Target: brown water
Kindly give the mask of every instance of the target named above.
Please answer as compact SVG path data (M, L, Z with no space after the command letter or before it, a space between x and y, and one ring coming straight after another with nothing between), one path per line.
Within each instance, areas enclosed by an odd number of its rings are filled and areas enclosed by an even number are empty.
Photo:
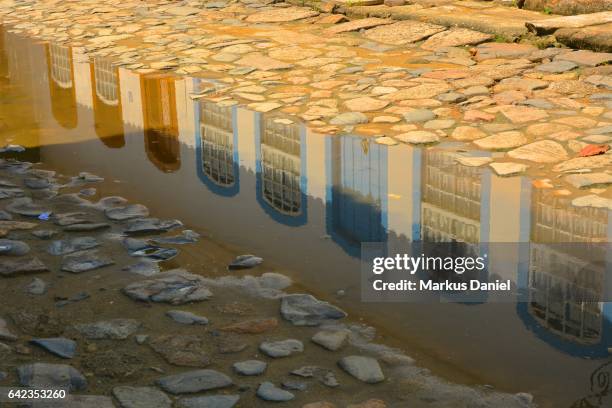
M506 391L533 393L542 406L569 407L574 401L592 394L590 373L610 360L607 349L612 346L612 304L602 303L576 305L552 289L559 280L571 287L572 282L552 275L538 281L531 273L538 259L523 259L517 252L515 265L502 278L551 288L543 298L532 297L530 303L453 303L444 298L426 303L360 303L359 278L361 242L385 242L390 252L413 241L524 242L543 244L562 242L608 242L612 231L608 210L571 208L570 200L536 188L525 177L499 178L486 169L454 166L454 144L423 150L405 145L386 147L358 135L327 136L313 133L300 124L276 124L276 116L258 114L239 107L222 108L189 96L200 88L200 79L159 75L144 76L113 66L104 60L86 61L69 47L31 42L0 31L0 145L15 143L29 147L26 158L66 174L88 171L106 177L105 194L117 194L146 204L161 217L177 217L194 230L205 231L216 244L260 255L312 292L335 303L382 330L389 345L400 346L425 366L452 380L467 383L489 384Z

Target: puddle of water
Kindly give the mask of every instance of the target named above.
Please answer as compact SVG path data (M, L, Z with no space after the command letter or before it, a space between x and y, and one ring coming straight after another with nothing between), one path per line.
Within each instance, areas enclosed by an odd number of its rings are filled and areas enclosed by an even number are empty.
M361 304L358 274L361 242L385 242L390 249L401 248L411 241L526 242L544 244L559 242L608 242L612 231L608 210L572 208L568 198L555 196L552 190L536 190L526 177L499 178L484 169L455 166L453 144L424 150L405 145L386 147L356 135L331 136L315 134L300 124L278 124L274 118L237 107L223 107L201 100L193 100L188 96L199 89L200 79L140 75L99 60L83 62L70 47L33 43L0 31L0 144L15 143L30 147L26 158L67 174L89 171L116 182L105 184L103 193L121 195L147 204L159 216L181 218L189 227L210 233L214 240L261 255L284 268L302 285L380 328L390 344L401 347L438 373L463 382L487 383L504 390L533 392L542 406L566 406L590 393L590 373L608 360L608 347L612 347L612 305L601 302L590 308L559 296L552 287L561 277L531 275L525 264L537 267L537 259L522 259L517 253L515 266L504 278L517 282L526 278L530 285L551 285L544 298L533 297L529 303L479 304L470 305L441 302L426 304ZM347 294L341 297L335 295L340 288Z

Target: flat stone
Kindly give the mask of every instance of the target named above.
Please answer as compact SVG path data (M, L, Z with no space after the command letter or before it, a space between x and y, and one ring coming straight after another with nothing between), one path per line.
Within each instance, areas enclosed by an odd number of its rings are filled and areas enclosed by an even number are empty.
M506 131L474 141L474 144L481 148L489 150L503 150L515 148L527 143L527 139L520 131Z
M593 173L573 174L566 176L564 180L572 185L577 188L583 188L597 186L602 186L612 184L612 175L607 173L599 172Z
M602 208L612 210L612 199L598 196L594 194L590 194L592 195L583 196L572 200L572 205L578 207L585 207Z
M26 254L30 251L30 247L25 242L21 241L5 239L0 239L0 255L17 256L21 256Z
M34 278L31 283L28 284L25 289L25 292L32 295L44 295L47 291L47 285L43 280L38 278Z
M337 34L346 32L357 31L364 29L371 28L383 25L393 24L395 22L392 20L372 17L368 18L357 19L349 22L336 25L325 30L326 34Z
M157 380L157 384L164 390L172 394L194 393L216 389L225 388L232 385L233 381L226 375L215 370L204 369L181 373L161 378Z
M73 358L76 352L77 345L75 341L69 339L63 338L39 338L35 339L31 339L30 343L38 346L44 349L53 354L62 358L69 359Z
M363 382L371 384L382 382L385 378L381 368L376 359L368 357L352 355L343 358L337 363L341 368L349 374Z
M542 64L536 67L536 70L544 72L555 73L561 73L569 71L577 67L578 65L570 61L559 60L561 61L555 61L548 63Z
M398 144L398 142L394 139L390 137L382 136L384 137L379 137L375 139L375 143L388 146L393 146Z
M120 207L109 208L105 210L105 214L109 219L117 221L122 221L137 218L147 217L149 214L149 210L144 206L140 204L134 204Z
M9 331L7 325L6 321L4 319L0 318L0 340L15 341L19 338L18 337Z
M505 116L513 123L517 123L519 124L542 119L547 118L548 114L543 110L535 108L524 106L507 106L500 109L500 110L504 116Z
M426 122L423 126L424 129L433 130L439 130L448 129L454 126L456 122L454 121L456 120L448 119L434 119L436 120L431 120Z
M50 213L49 209L41 205L35 204L30 197L23 197L13 200L6 208L6 210L12 213L30 217L38 217L44 213Z
M258 53L253 53L245 56L235 62L235 64L254 68L258 70L266 71L281 70L285 70L290 68L294 65L284 62L262 55Z
M366 112L382 110L384 108L389 104L389 102L369 97L358 97L360 98L351 99L345 102L345 106L350 110L356 112Z
M157 244L183 244L194 243L199 240L200 236L197 232L190 230L184 230L179 235L164 237L155 238L150 241Z
M256 394L258 397L266 401L279 402L285 402L294 399L294 394L275 386L272 382L263 382L258 388Z
M381 99L385 100L396 101L417 99L428 99L447 92L450 90L450 86L445 83L427 83L404 89L388 94L382 96Z
M205 281L203 277L189 273L179 269L158 274L155 278L141 281L130 284L123 289L123 293L134 300L164 303L168 303L176 305L205 300L210 298L212 294L205 285Z
M211 396L205 396L186 398L179 400L178 405L179 408L233 408L238 402L241 396L237 395L215 395Z
M189 325L207 325L209 321L206 317L196 315L196 314L189 312L177 310L171 310L166 312L166 315L178 323Z
M52 241L46 250L49 254L58 256L61 255L65 255L80 251L86 250L98 247L100 244L95 238L91 237L80 237L76 238L70 239Z
M290 294L282 297L281 302L281 314L285 320L287 320L297 326L317 326L325 321L341 319L348 315L339 308L328 303L317 299L311 295L307 294Z
M289 339L285 340L279 341L264 342L260 344L259 349L261 351L265 354L270 357L276 358L287 357L295 353L303 352L304 348L303 344L301 341L294 339Z
M558 164L551 169L556 172L564 172L568 171L590 169L601 168L605 168L612 165L612 155L606 154L602 154L600 155L584 157L577 157Z
M379 26L366 31L365 37L371 40L387 44L402 45L419 41L445 30L446 28L438 25L410 20L404 20L387 25Z
M318 332L313 336L311 340L315 343L331 351L336 351L343 347L346 343L348 339L349 334L349 330L333 330L329 329L327 330L323 330Z
M567 153L563 147L563 146L556 142L548 140L543 140L525 145L508 152L508 156L517 159L532 161L538 163L555 163L567 159Z
M172 402L166 394L153 387L142 387L121 386L113 388L112 393L122 408L169 408L172 406Z
M450 28L449 30L443 31L435 34L428 38L420 47L424 49L434 51L446 47L458 47L468 45L476 45L491 40L494 36L465 28Z
M478 167L491 163L493 159L489 157L469 157L461 156L454 159L460 164L469 167Z
M457 103L465 101L467 98L465 95L457 92L450 92L442 94L436 96L437 101L438 100L444 102L453 103Z
M127 234L145 234L165 232L177 228L184 226L181 221L173 219L169 220L160 220L156 218L139 218L128 221L128 222L124 231Z
M196 367L201 368L210 365L210 357L204 339L195 335L172 335L166 335L158 336L149 341L149 345L153 350L159 354L170 364L183 367Z
M61 270L64 271L74 273L81 273L105 267L114 264L114 261L108 257L100 254L95 250L90 250L88 251L83 251L77 252L67 255L62 259Z
M608 63L612 61L612 53L602 53L594 52L586 50L580 50L561 54L555 57L555 60L560 60L573 62L579 65L584 66L596 66L602 64Z
M451 135L452 138L457 140L468 141L480 139L486 136L486 133L477 128L469 126L459 126L454 129Z
M110 339L111 340L124 340L137 331L141 327L141 323L134 319L129 319L120 318L108 320L95 322L96 323L78 324L73 327L87 339L96 340Z
M329 124L336 125L353 125L367 123L368 119L366 115L360 112L347 112L338 115L331 119Z
M72 366L60 364L35 363L33 364L18 366L17 370L20 386L29 387L40 389L47 388L54 388L65 389L71 392L78 391L84 391L87 387L87 382L84 376Z
M430 110L426 109L416 109L412 111L407 112L403 115L406 122L411 123L415 123L426 122L435 118L436 114Z
M252 103L247 105L248 108L257 112L267 113L277 109L284 106L280 104L275 102L261 102L259 103Z
M307 8L287 7L285 8L279 8L258 12L247 17L245 21L256 23L277 23L294 21L316 16L320 13Z
M516 175L525 171L528 167L527 165L520 163L502 162L504 163L496 162L488 165L494 170L497 175L502 176L511 176Z
M4 259L0 260L0 275L7 277L15 276L19 275L32 273L47 272L48 268L39 260L36 258L21 258L17 259Z
M416 144L425 144L438 142L440 140L440 136L435 133L427 131L411 131L409 132L403 133L395 136L396 139L401 141L405 143Z
M477 61L499 58L517 58L526 57L538 49L530 44L508 43L502 43L490 42L478 45L475 57Z
M539 34L539 35L552 34L555 30L565 28L580 28L593 25L597 25L612 22L612 12L605 12L583 14L557 17L525 22L527 28L532 32ZM566 3L570 4L577 2ZM534 0L528 0L529 2Z
M246 255L241 255L237 257L228 265L228 269L232 270L243 269L249 269L259 265L263 262L263 258L257 257L253 255L248 254Z
M32 189L37 190L42 189L46 189L52 186L52 183L50 179L34 177L24 178L24 185L29 188Z
M233 364L233 369L239 374L246 376L255 376L263 374L267 367L267 363L257 360L248 360L246 361L238 362Z
M177 6L175 7L171 7L165 10L165 13L170 14L175 16L179 16L183 17L193 15L198 13L202 10L197 8L192 7L182 6Z

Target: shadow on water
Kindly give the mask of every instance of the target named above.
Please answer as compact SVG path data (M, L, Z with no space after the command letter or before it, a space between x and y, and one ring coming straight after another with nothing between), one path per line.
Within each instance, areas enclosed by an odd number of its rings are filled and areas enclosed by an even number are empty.
M560 249L559 243L609 243L612 228L608 210L571 207L570 199L555 195L553 190L535 189L525 177L499 178L486 169L455 166L456 151L452 143L424 150L406 146L383 146L356 135L331 136L315 134L300 124L279 123L274 116L255 113L236 106L225 107L189 97L198 91L202 80L161 75L143 76L101 60L85 61L75 48L31 43L0 30L0 78L4 88L17 87L22 98L12 103L0 95L3 107L18 106L0 113L0 135L29 147L27 160L38 161L67 174L87 170L120 182L112 192L146 203L161 215L181 218L186 224L209 231L215 238L250 250L286 267L299 283L328 299L340 288L347 293L333 301L378 325L394 344L414 352L421 361L441 361L463 372L465 381L486 382L507 390L532 392L549 406L604 407L609 390L609 352L612 342L612 305L602 298L610 286L608 254ZM479 251L488 243L530 243L527 247L515 245L508 250L491 250L489 262L505 265L489 273L512 282L525 297L523 302L493 303L459 304L443 294L432 303L361 303L359 285L360 253L363 242L382 242L390 255L415 242L456 242L461 251ZM18 122L3 112L19 112ZM24 124L13 130L9 122Z

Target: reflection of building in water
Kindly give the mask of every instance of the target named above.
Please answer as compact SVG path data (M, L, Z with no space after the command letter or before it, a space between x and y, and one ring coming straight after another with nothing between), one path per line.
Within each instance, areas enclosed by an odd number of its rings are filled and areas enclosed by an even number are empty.
M180 169L180 149L176 103L175 78L168 76L151 76L142 78L142 100L144 124L145 149L148 157L155 166L165 172L172 172Z
M300 186L301 164L301 152L300 128L296 126L273 123L273 119L266 118L262 119L262 130L261 141L262 187L264 200L283 214L298 215L301 211L301 191Z
M612 346L612 304L605 302L609 296L610 278L609 266L606 260L606 247L602 243L609 242L609 211L605 209L573 207L570 199L556 196L549 190L534 189L530 253L529 258L527 303L519 304L519 313L528 327L545 340L559 348L573 354L607 356L607 348Z
M0 82L8 78L8 58L6 46L5 41L6 43L4 29L1 25L0 28Z
M483 202L482 183L483 172L479 168L455 165L455 154L444 150L429 149L424 152L422 192L422 213L421 240L431 242L463 242L477 245L481 240L481 214ZM484 220L485 225L488 220Z
M234 157L234 136L232 107L220 107L213 103L202 102L200 105L200 129L202 148L202 164L203 170L207 177L215 183L223 187L231 187L236 181L236 177Z
M386 225L387 175L387 147L374 143L370 143L368 139L355 136L344 136L332 139L331 155L328 159L331 163L331 178L328 182L332 189L331 200L328 204L327 215L330 218L328 222L328 232L334 240L340 244L346 251L354 255L359 253L361 242L385 242L387 237Z
M74 77L74 71L72 53L71 47L54 44L45 45L48 73L48 80L52 113L57 122L63 127L67 129L71 129L77 126L78 119Z
M118 69L112 65L110 61L98 58L95 58L91 66L91 76L93 95L94 124L96 133L105 145L112 148L122 148L125 144L122 111L120 93Z

